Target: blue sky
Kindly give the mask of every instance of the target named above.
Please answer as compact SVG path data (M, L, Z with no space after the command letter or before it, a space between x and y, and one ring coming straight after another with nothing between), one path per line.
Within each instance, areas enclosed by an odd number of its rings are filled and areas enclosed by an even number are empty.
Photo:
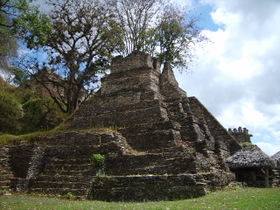
M199 28L204 29L205 31L205 29L213 31L217 30L219 27L220 26L216 25L211 17L211 14L209 14L213 11L213 7L209 4L205 4L201 3L198 1L193 1L192 5L192 9L193 8L191 13L192 13L196 16L198 16L199 20L197 26L198 24Z
M224 0L197 0L189 1L175 0L180 4L186 4L201 16L199 24L203 33L211 41L196 49L196 59L192 65L188 73L181 74L176 73L177 78L181 87L186 90L189 96L195 95L218 119L226 128L231 128L240 126L248 128L253 135L252 141L264 150L267 154L271 155L280 150L280 90L279 86L280 78L280 55L279 51L280 47L280 0L236 0L232 1Z

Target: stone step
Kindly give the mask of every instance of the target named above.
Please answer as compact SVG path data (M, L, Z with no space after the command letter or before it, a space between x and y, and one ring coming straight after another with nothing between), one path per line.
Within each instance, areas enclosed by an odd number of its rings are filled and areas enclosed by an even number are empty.
M53 181L34 181L30 182L30 187L33 188L61 188L78 189L85 189L89 188L90 184L86 182L69 182L63 181L65 182Z
M105 163L106 168L105 169L105 173L109 175L124 175L147 174L170 174L191 173L195 173L196 163L191 156L166 156L162 154L143 154L145 155L138 156L128 155L124 156L120 156L116 158L108 158Z
M10 156L7 156L4 155L0 156L0 165L5 163L9 162L9 160Z
M164 122L159 121L161 122L156 122L152 124L150 123L144 123L138 122L137 124L131 125L130 126L126 128L122 128L118 129L120 132L126 134L124 135L128 135L131 133L137 133L134 131L141 132L152 132L156 130L164 130L173 129L177 127L178 126L176 123L168 121L162 121Z
M205 184L196 182L194 175L190 174L184 174L180 175L153 175L125 176L120 176L94 177L92 184L92 190L90 195L89 195L91 199L99 200L112 201L132 201L155 200L180 199L205 195Z
M53 158L49 158L45 161L48 163L57 164L83 164L90 163L90 156L86 156L88 157L80 158L82 157L74 158L64 158L66 159L57 158L51 157Z
M0 161L4 160L10 157L10 155L5 152L0 151Z
M78 153L70 152L70 151L52 154L53 155L48 154L45 156L46 160L50 160L55 158L56 159L64 159L66 160L70 158L71 159L90 159L90 157L92 154L99 153L101 153L97 151L99 150L95 151L87 152L81 151Z
M64 182L87 182L91 180L92 178L92 176L78 175L71 176L69 175L60 175L56 176L48 175L41 175L36 178L36 181L45 181Z
M161 175L166 174L167 170L166 169L170 168L170 165L162 164L158 165L152 165L142 168L135 168L127 170L122 174L127 175L131 175L144 174L142 175L149 174L156 174ZM168 173L171 174L173 173Z
M0 165L0 173L4 172L5 171L11 171L11 168L9 164L5 165Z
M71 193L72 195L77 196L85 196L87 192L87 189L80 189L64 188L30 188L29 192L32 193L50 194L55 195L66 195Z
M6 165L0 165L0 172L2 173L4 171L10 171L10 167L11 168L8 164Z
M99 145L93 146L68 146L52 147L47 149L46 152L46 158L49 159L54 159L52 158L61 159L74 159L87 158L89 159L92 154L101 153L109 153L107 152L114 153L118 153L122 151L122 143L120 142L110 142L108 143L103 143Z
M71 164L55 163L50 163L46 165L45 170L64 170L68 171L69 169L69 171L74 170L85 170L85 169L89 170L93 168L92 164L88 163L78 164Z
M59 175L57 176L62 175L68 175L72 176L74 175L78 176L87 175L93 175L94 173L95 172L91 169L86 169L84 170L44 170L44 175L55 175L53 176Z
M104 132L100 133L92 132L86 132L70 131L65 133L57 134L52 136L46 137L42 140L48 145L62 145L66 146L81 145L87 146L88 145L97 145L101 143L101 142L104 143L109 142L115 139L113 132Z
M10 161L6 160L2 160L4 161L0 161L0 167L6 167L10 168Z
M87 148L87 150L79 149L81 150L75 150L72 148L65 148L61 149L53 149L50 151L46 152L46 156L44 156L48 159L54 159L52 158L61 159L82 159L90 158L91 155L96 153L100 153L100 150L98 149L93 149Z
M8 177L13 177L13 175L10 171L6 171L2 172L1 170L0 176L1 174L0 179L1 180L2 179L6 179L7 177L10 178Z
M0 190L10 191L11 189L12 188L8 185L2 185L4 186L0 186Z
M10 186L11 183L10 180L5 180L7 181L0 181L0 187L3 186Z

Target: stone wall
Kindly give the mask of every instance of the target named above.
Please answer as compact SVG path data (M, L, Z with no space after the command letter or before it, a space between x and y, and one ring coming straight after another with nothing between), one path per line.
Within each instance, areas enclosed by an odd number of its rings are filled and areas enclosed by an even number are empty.
M199 102L197 98L193 97L189 97L192 112L197 116L204 119L210 131L216 142L216 148L221 152L224 154L225 158L231 155L237 151L241 149L241 147L234 137L232 137L227 131L205 107Z
M24 178L27 176L27 172L29 167L29 163L31 159L32 158L34 145L19 145L17 146L13 146L9 148L10 162L11 168L13 172L15 177Z
M239 143L243 143L248 142L246 143L251 143L251 139L252 135L250 134L249 133L248 129L244 128L238 127L238 129L234 128L234 129L229 128L228 131Z
M13 172L11 168L10 160L9 147L7 146L1 146L0 149L0 190L5 191L10 191L11 187L11 180L14 179L14 175Z
M196 197L201 196L206 194L205 187L205 183L201 183L196 181L194 175L147 175L145 176L127 176L105 177L97 177L93 179L92 191L91 191L90 195L93 199L109 201L133 201L166 200L183 199Z

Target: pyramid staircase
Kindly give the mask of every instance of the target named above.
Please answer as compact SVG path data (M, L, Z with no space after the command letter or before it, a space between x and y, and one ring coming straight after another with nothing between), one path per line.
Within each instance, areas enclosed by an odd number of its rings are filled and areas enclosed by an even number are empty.
M90 154L83 153L83 147L70 151L70 150L75 148L71 147L66 147L58 149L61 150L66 150L70 152L67 153L59 154L59 153L53 154L56 149L57 148L48 147L45 152L44 162L45 164L43 169L38 176L28 179L28 188L30 193L37 193L53 195L58 195L68 197L72 197L81 198L85 196L90 185L91 178L94 173L93 167L90 162ZM53 155L50 156L50 152ZM90 145L87 146L90 148Z
M66 132L43 139L45 145L39 147L45 148L42 156L41 154L41 161L35 158L34 165L36 165L36 161L40 163L40 166L35 166L35 173L27 179L28 185L28 191L31 193L38 193L71 198L86 198L91 186L92 179L98 172L91 163L91 158L92 154L106 153L109 149L113 155L115 151L121 152L122 139L114 132L104 133L98 134L89 132L85 133L73 132ZM119 141L114 141L115 139ZM32 160L30 164L32 165Z

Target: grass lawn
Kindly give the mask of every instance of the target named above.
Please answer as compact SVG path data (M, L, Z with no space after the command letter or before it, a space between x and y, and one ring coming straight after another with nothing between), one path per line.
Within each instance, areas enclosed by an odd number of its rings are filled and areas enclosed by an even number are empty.
M167 210L180 209L250 209L254 210L259 209L267 209L271 210L276 209L280 209L280 188L237 188L235 189L227 189L210 193L203 197L192 199L173 201L145 202L112 202L90 201L75 201L52 198L30 196L24 195L20 195L0 196L0 209L40 209L92 209L163 209Z

